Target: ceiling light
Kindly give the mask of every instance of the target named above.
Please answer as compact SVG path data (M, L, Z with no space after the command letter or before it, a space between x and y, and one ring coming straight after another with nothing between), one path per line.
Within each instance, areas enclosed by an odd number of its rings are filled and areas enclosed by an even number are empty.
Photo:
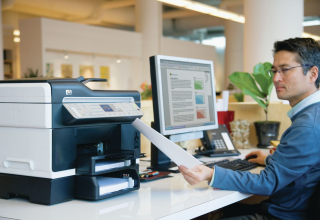
M20 37L14 37L13 41L16 42L20 42Z
M121 63L121 59L117 59L116 61L118 64Z
M161 1L161 2L170 4L175 5L181 7L185 7L193 3L189 0L159 0L157 1Z
M66 52L64 52L64 59L68 59L69 57L68 53Z
M320 36L311 34L309 33L303 32L302 37L305 38L312 38L316 41L320 41Z
M207 45L215 46L215 47L220 49L224 49L226 45L226 38L223 36L219 37L214 37L210 39L203 40L202 43L202 44Z
M14 36L20 36L20 30L14 30L13 33Z
M210 14L208 13L213 13L209 7L206 7L208 6L197 2L195 2L191 4L185 7L185 8L196 11L201 13Z
M158 0L158 1L169 4L195 11L202 13L207 14L225 19L230 20L241 23L245 23L245 19L243 15L238 14L225 10L201 3L189 0Z
M320 25L320 20L312 20L310 21L305 21L303 22L303 26L313 26Z
M306 16L305 18L304 16L303 26L313 26L320 25L320 16Z

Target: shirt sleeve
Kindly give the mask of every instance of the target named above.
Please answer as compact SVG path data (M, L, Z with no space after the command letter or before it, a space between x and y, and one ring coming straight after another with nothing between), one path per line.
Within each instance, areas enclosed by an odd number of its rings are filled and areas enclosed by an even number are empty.
M265 159L265 165L267 166L269 163L269 161L272 156L273 155L268 155Z
M212 186L214 181L215 175L215 169L216 171L215 166L213 166L213 175L209 184L209 186Z

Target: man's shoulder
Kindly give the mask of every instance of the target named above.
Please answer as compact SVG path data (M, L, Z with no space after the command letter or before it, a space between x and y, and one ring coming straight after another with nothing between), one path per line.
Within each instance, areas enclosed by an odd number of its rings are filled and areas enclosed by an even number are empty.
M290 127L294 126L313 127L316 125L320 126L320 124L318 123L316 123L320 121L320 101L309 106L302 110L298 113L292 119L292 126Z

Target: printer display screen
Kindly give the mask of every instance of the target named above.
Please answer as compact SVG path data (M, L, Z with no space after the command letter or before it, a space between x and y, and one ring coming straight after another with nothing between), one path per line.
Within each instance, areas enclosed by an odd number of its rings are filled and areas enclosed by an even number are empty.
M111 105L100 105L102 109L106 112L113 112L114 110L109 106Z

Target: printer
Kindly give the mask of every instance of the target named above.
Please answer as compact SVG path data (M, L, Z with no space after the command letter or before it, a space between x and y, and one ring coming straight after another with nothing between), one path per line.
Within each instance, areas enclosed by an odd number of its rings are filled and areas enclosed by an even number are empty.
M8 80L0 81L0 198L7 199L18 196L27 197L30 202L49 205L71 200L77 198L91 200L98 200L126 193L140 188L139 174L140 142L140 133L130 124L137 118L141 118L143 114L140 108L140 94L136 91L122 91L92 90L85 85L86 83L104 81L100 79L87 79L80 77L76 79L39 79Z

